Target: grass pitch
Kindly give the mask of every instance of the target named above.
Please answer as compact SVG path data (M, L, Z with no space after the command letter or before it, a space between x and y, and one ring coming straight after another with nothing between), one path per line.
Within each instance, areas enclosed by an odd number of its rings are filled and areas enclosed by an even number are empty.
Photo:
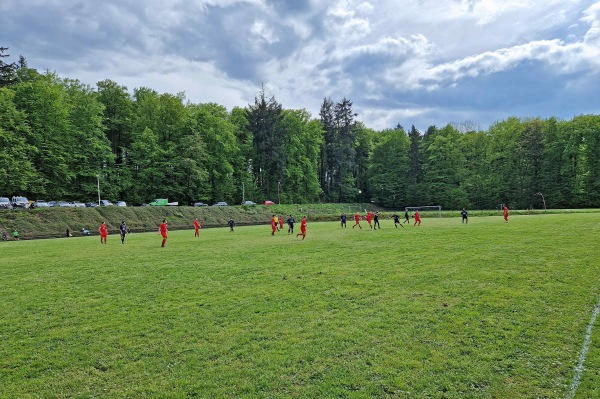
M594 328L580 377L575 372L594 309L600 296L598 243L600 213L567 215L513 216L506 225L500 217L471 218L469 225L462 225L459 219L425 218L421 227L394 228L391 219L382 220L382 230L354 229L341 229L338 223L310 223L306 241L287 234L287 228L272 238L269 226L204 229L196 239L192 230L170 232L166 248L160 248L160 235L151 233L128 235L124 246L117 235L110 235L106 246L93 237L0 243L0 397L7 398L454 398L587 398L600 396L600 332ZM573 390L573 380L581 383Z

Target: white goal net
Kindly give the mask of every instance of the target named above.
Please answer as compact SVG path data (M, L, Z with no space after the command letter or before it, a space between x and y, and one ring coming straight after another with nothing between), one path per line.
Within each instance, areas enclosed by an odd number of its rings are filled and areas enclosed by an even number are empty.
M441 211L442 207L438 205L439 206L421 206L409 207L405 207L405 210L411 213L411 214L418 210L421 215L428 214L432 216L442 217L441 216Z

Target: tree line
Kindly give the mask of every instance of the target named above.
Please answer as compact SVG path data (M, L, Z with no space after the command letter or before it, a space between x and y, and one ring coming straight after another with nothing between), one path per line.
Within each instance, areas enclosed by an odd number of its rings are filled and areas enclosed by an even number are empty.
M268 200L284 203L336 202L373 202L386 207L440 205L445 209L493 209L504 203L513 208L543 208L543 198L548 208L600 207L600 116L581 115L569 120L512 117L495 123L484 131L468 123L431 126L423 133L413 126L407 131L399 124L393 128L375 131L357 120L352 101L324 99L317 118L304 109L286 109L261 87L253 103L230 110L216 103L197 104L187 101L184 94L159 93L148 87L135 88L133 92L111 80L100 81L93 87L82 82L29 68L23 56L17 63L6 64L6 48L0 48L0 195L23 194L32 198L94 201L100 181L102 198L138 204L162 197L186 203L195 201L241 203L242 199L257 201Z

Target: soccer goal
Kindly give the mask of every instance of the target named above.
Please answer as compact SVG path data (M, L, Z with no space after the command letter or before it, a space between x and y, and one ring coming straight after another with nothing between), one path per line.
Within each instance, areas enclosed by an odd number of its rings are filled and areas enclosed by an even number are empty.
M438 217L441 217L441 211L442 207L438 205L439 206L421 206L409 207L405 207L405 210L411 213L412 213L418 210L421 214L425 213L434 216L437 214Z

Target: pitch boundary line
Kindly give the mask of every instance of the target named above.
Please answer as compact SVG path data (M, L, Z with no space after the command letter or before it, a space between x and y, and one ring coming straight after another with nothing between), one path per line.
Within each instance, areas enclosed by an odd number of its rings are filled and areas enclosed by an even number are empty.
M580 382L582 371L583 373L584 364L591 342L591 338L593 327L595 323L597 317L600 312L600 297L592 313L592 316L586 330L583 347L580 353L577 366L575 367L573 380L570 387L569 394L567 395L567 399L572 399L577 391Z

